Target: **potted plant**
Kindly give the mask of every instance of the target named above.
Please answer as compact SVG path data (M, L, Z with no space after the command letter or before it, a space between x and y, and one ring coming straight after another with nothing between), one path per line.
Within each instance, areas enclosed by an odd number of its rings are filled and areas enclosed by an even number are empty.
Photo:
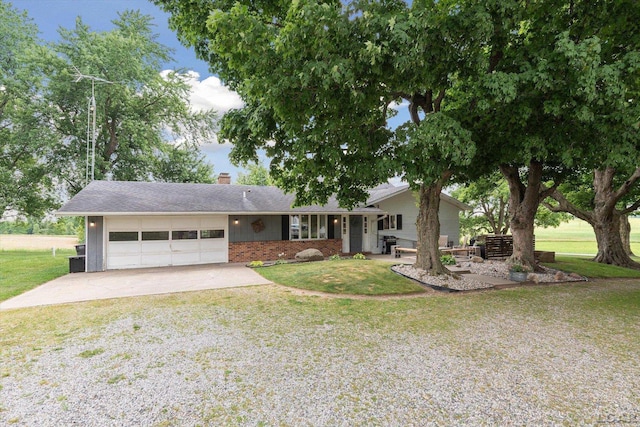
M509 269L509 280L517 282L522 282L526 281L529 273L530 273L530 269L522 264L517 263L511 265Z

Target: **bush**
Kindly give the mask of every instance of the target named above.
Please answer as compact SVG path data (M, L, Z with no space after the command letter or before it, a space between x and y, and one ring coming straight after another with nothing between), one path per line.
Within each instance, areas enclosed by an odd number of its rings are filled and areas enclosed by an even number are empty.
M361 254L363 253L358 253L354 255L353 254L353 259L360 260L364 260L366 259L365 255Z
M455 257L453 255L449 254L445 254L440 257L440 259L443 265L455 265L456 263Z
M263 261L252 261L247 265L252 268L258 267L262 267L264 265Z
M521 264L512 264L509 269L509 271L516 272L528 272L532 271L527 267Z
M341 260L341 258L340 254L336 254L338 253L332 255L328 258L330 259L328 260L337 261Z

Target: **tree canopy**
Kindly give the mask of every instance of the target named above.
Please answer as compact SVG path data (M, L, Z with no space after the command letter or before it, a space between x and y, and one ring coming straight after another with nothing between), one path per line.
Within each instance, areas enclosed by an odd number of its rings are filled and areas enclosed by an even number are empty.
M239 173L237 180L238 184L248 185L269 186L274 185L274 182L269 173L268 169L264 166L262 162L257 162L259 163L247 164L248 173Z
M138 12L126 11L113 21L114 29L107 32L94 32L78 18L74 29L60 29L60 41L51 45L49 53L39 63L48 76L48 83L43 93L49 107L46 113L59 142L51 158L52 172L64 182L71 193L77 192L86 184L85 173L88 146L87 141L92 139L90 98L95 92L96 118L95 179L176 181L185 182L213 182L212 167L205 162L199 151L199 144L211 140L214 134L214 111L196 112L190 109L188 99L190 89L183 74L178 71L161 74L163 63L170 58L171 50L156 41L156 36L151 29L151 18Z
M633 106L637 105L639 4L630 0L597 2L581 1L411 1L318 2L311 0L295 0L291 2L204 0L153 0L171 14L171 24L185 44L190 45L245 100L245 108L225 115L221 135L234 143L233 155L236 160L255 160L257 149L264 149L271 160L271 173L283 187L296 193L298 203L324 202L333 193L347 207L365 199L366 189L396 174L405 178L420 195L418 267L439 269L437 259L437 192L451 180L468 180L500 170L509 186L509 220L514 239L512 262L534 265L533 228L537 208L576 167L597 162L596 154L603 150L590 139L597 134L604 145L619 157L638 155L634 140L638 121ZM409 118L397 128L389 127L389 118L400 101L408 105Z
M245 108L227 113L222 122L222 137L234 143L232 155L235 161L254 161L260 148L271 158L270 173L285 190L295 191L297 204L323 203L334 193L343 206L350 207L366 199L368 189L396 175L402 176L420 193L426 221L419 224L430 229L419 234L418 264L442 270L437 251L439 228L437 217L440 190L459 168L470 163L475 150L471 135L445 106L447 92L458 79L468 78L486 69L486 41L491 36L492 9L501 7L496 4L480 5L470 2L463 8L452 2L414 2L410 5L400 1L382 2L326 3L304 0L291 3L157 0L157 4L172 14L170 22L184 43L195 47L196 51L245 102ZM410 116L397 130L389 125L395 106L407 102Z
M39 41L36 26L23 14L19 13L6 3L0 1L0 39L2 47L0 51L0 219L8 212L30 215L41 215L53 206L52 182L44 161L52 147L52 139L45 122L39 112L45 106L39 95L43 76L32 65L34 59L40 55Z

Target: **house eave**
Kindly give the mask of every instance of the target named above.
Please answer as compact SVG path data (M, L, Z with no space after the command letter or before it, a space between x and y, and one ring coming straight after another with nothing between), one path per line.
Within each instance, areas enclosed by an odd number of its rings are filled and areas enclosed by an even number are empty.
M186 212L182 211L178 212L120 212L85 212L83 211L75 212L58 211L54 214L59 217L68 217L101 216L105 217L110 216L191 216L214 215L231 215L245 216L249 215L253 216L260 215L284 215L307 214L338 215L342 215L349 214L353 215L372 214L384 214L383 210L375 208L365 208L367 209L349 211L347 210L337 210L333 211L321 210L307 210L275 211L270 212L264 211L209 211L193 212L195 211Z

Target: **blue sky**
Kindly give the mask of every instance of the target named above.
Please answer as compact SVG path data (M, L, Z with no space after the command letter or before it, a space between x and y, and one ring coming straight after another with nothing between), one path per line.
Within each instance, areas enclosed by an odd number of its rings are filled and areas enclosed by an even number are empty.
M165 65L165 69L173 69L182 68L194 71L199 75L194 75L192 103L198 108L216 108L220 113L239 105L239 98L222 86L217 78L210 73L205 62L197 59L193 50L182 47L174 32L168 28L168 15L158 7L146 0L15 0L9 2L17 9L25 11L39 28L41 38L46 41L58 41L58 28L74 28L77 15L94 31L109 31L114 27L110 22L117 18L119 12L126 10L138 10L154 18L154 30L158 35L158 41L174 50L174 61ZM215 143L203 146L203 151L214 167L216 173L228 172L235 178L240 170L230 163L228 157L230 146Z
M76 16L81 16L83 21L94 31L108 31L113 28L112 21L117 18L119 12L126 10L138 10L154 18L155 29L159 42L175 50L174 61L165 65L166 69L185 69L194 71L198 74L193 76L193 94L190 102L197 108L214 108L222 114L231 108L236 108L242 106L239 97L225 88L216 77L209 72L207 63L197 59L193 51L182 46L173 31L169 29L168 22L169 15L147 0L16 0L10 1L16 9L25 10L39 28L41 37L46 41L58 41L58 28L74 28ZM214 165L215 173L230 172L234 180L243 169L232 166L228 157L231 149L230 145L213 143L201 147L208 161ZM404 103L399 109L399 115L390 120L390 125L394 127L407 120L408 114ZM264 164L269 165L265 158Z

